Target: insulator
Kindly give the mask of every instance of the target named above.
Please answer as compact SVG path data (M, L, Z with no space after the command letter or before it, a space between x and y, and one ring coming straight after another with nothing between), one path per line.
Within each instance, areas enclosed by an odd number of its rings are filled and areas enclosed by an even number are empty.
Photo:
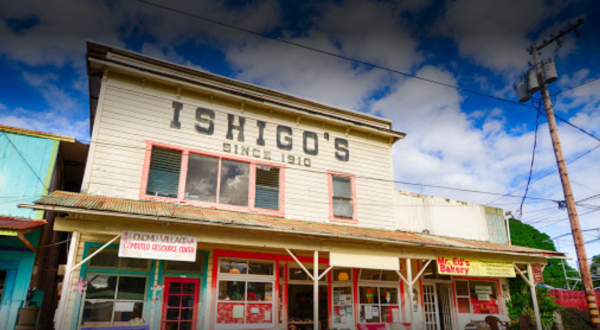
M557 74L555 63L552 59L549 59L545 61L542 61L542 71L544 79L545 84L551 83L556 81L558 77Z
M532 94L540 90L540 86L538 81L537 74L535 70L530 70L527 74L527 79L526 77L528 92Z
M520 103L526 102L530 99L529 95L527 91L527 85L521 78L521 81L517 82L514 87L517 93L519 102L522 102Z

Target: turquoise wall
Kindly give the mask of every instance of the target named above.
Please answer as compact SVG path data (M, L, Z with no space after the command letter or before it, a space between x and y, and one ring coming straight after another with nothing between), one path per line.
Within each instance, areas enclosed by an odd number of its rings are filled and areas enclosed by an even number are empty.
M47 194L46 187L50 185L55 162L58 151L59 141L23 135L0 132L0 194L3 198L0 204L0 216L7 216L36 219L41 218L41 213L33 210L17 208L17 204L25 203L29 204L33 201Z
M24 135L0 132L0 197L0 216L36 219L41 219L44 212L18 208L17 204L30 204L35 200L47 194L46 188L50 186L58 151L59 141ZM14 329L18 315L18 309L24 306L30 282L36 254L32 252L16 237L0 236L0 270L7 271L7 280L0 304L0 330L10 330ZM37 247L41 230L39 229L33 232L24 235L33 245Z
M23 243L16 238L4 239L0 240L0 270L7 270L7 280L5 283L5 288L0 305L0 330L10 330L14 329L17 319L18 313L18 309L24 306L30 281L35 259L35 253L31 252L27 248L23 248ZM27 234L24 236L36 247L39 240L40 230L35 231Z

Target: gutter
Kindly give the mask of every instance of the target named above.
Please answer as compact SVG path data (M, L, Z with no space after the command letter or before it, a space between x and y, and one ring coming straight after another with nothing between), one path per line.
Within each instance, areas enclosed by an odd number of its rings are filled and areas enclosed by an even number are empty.
M250 227L254 230L270 233L278 234L285 233L297 236L314 236L324 238L330 238L350 240L361 242L369 242L381 244L393 244L416 247L432 247L460 251L464 251L488 253L497 253L506 255L525 256L544 258L561 259L568 259L568 257L555 255L543 255L525 252L521 253L513 252L508 252L504 250L472 248L459 248L446 245L427 243L415 243L400 241L393 241L374 238L349 236L334 234L326 234L301 230L279 229L274 229L228 223L215 223L199 220L188 220L168 217L139 215L109 211L103 211L79 209L49 205L43 205L37 204L33 205L25 204L19 204L18 207L23 208L53 212L72 213L100 216L106 216L121 217L136 220L150 220L162 222L203 225L218 228L225 227L246 230Z

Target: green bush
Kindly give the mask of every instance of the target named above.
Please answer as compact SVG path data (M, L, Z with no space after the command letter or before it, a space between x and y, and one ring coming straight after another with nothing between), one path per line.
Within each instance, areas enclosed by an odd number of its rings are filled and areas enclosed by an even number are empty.
M594 329L587 310L583 310L575 308L564 308L560 311L562 319L563 325L565 330L592 330Z
M517 320L520 315L530 315L532 320L532 324L535 324L536 320L533 308L532 299L529 287L521 278L509 279L509 286L511 295L511 299L507 303L510 320ZM563 308L554 302L554 297L549 294L549 290L545 288L536 287L536 292L542 326L543 330L551 330L555 323L554 316L554 312ZM511 329L518 329L518 325L513 325Z

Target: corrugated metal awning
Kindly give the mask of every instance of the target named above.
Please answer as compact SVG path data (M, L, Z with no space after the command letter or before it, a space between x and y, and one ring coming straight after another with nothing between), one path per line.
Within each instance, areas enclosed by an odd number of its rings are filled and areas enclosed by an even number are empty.
M183 205L174 206L173 204L95 196L68 192L56 191L34 202L36 205L18 205L22 207L43 210L71 213L86 213L106 216L135 218L142 220L195 223L200 225L223 226L229 228L241 228L245 230L253 229L280 234L342 239L350 241L367 241L388 244L419 246L425 248L450 249L489 253L508 254L546 258L565 258L564 253L518 246L471 240L395 231L329 223L310 222L248 213L217 210L206 208Z

